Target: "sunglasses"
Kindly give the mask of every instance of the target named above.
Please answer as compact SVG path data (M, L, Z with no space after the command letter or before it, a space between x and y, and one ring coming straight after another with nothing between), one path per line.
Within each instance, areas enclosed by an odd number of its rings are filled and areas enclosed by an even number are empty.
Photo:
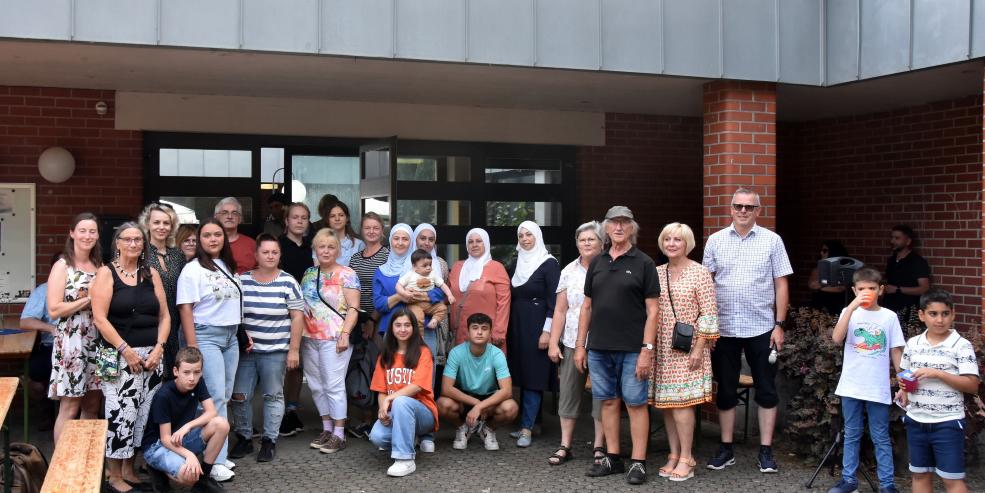
M736 204L731 204L732 208L736 211L741 211L746 210L744 211L752 212L759 208L759 205L745 204Z

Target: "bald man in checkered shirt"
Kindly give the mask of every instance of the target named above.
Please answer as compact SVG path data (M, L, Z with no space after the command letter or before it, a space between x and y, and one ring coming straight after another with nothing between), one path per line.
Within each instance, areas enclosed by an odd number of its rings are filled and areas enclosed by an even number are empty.
M782 348L789 296L787 276L793 272L781 238L773 232L755 224L762 206L757 193L741 187L734 193L731 204L732 225L709 236L702 263L713 274L717 296L720 337L712 354L713 373L718 383L716 402L719 412L722 442L717 453L707 464L708 469L721 470L736 463L732 446L741 356L744 351L754 379L754 398L759 407L758 412L761 445L757 464L762 473L777 473L778 469L771 446L777 412L778 398L775 385L776 365L769 362L770 347Z

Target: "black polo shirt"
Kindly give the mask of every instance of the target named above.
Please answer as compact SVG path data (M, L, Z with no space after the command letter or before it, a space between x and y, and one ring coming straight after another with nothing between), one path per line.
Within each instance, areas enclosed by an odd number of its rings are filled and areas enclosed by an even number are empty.
M281 255L280 268L292 276L300 284L305 271L314 265L310 238L303 237L301 245L296 244L293 240L289 239L285 234L278 238L281 250Z
M607 250L593 260L586 275L584 295L591 299L591 318L587 348L593 350L638 352L642 346L646 319L645 299L660 297L660 288L655 263L650 257L634 246L626 253L613 260Z
M928 262L916 252L912 251L897 262L895 254L888 258L886 270L886 284L903 287L917 287L919 278L930 278L931 273ZM905 307L918 305L920 297L899 292L884 295L882 306L898 312Z

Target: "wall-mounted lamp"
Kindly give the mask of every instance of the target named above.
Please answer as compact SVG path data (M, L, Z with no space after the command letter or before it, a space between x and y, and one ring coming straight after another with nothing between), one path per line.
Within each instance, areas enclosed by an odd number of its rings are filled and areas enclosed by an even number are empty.
M100 101L95 104L95 110L97 114L98 115L102 116L107 114L108 112L108 105L106 102Z
M62 147L51 147L42 152L38 160L38 168L40 173L43 178L52 183L61 183L71 178L75 169L75 160L71 153Z
M279 171L283 174L284 168L282 167L275 170L271 177L271 181L269 182L261 183L261 190L277 190L281 183L276 182L276 176Z

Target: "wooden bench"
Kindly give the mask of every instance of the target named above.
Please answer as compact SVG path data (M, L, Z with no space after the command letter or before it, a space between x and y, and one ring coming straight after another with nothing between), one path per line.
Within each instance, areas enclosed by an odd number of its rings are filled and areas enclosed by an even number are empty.
M18 377L2 377L0 380L0 425L4 422L16 392L19 381ZM3 462L3 470L4 478L9 478L12 474L12 464L10 460L10 448L9 427L4 425L2 428L3 440L3 453L5 458ZM12 481L7 481L4 487L4 492L9 493L12 488Z
M42 493L96 493L100 491L104 476L103 468L108 424L106 420L73 420L67 422L51 459L46 477L42 489Z

